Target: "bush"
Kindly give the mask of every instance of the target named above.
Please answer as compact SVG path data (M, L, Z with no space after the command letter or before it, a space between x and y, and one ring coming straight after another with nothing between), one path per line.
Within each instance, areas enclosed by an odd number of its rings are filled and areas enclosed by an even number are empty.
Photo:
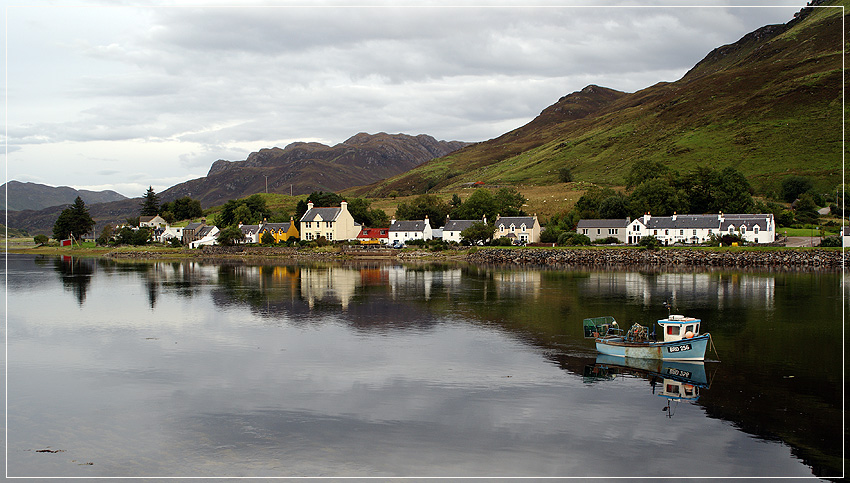
M721 236L719 242L724 246L730 246L734 243L738 243L740 245L744 245L744 240L740 236L736 235L728 234L728 233Z
M570 169L565 167L558 170L558 176L560 181L565 183L572 182L573 180L573 176Z
M649 235L641 238L638 244L641 247L649 250L653 250L657 249L660 245L659 241L655 236Z
M501 238L496 238L491 241L490 246L512 246L513 244L512 240L510 238L504 237L499 237Z
M560 246L587 246L591 244L590 238L585 235L572 232L566 232L561 234L558 238L557 244Z
M618 244L621 242L618 238L611 236L608 237L603 239L599 239L595 240L594 244L604 244L608 245L613 244Z
M842 241L840 236L829 236L822 239L819 245L821 247L842 247Z
M44 245L48 243L49 239L46 235L40 234L36 235L33 239L34 243L35 243L39 245Z

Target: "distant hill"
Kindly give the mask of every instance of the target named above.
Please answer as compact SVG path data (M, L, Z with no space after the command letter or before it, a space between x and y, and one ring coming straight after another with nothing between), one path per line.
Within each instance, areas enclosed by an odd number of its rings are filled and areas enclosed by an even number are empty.
M805 8L786 24L765 26L732 43L713 50L681 79L670 83L660 83L634 93L625 93L593 85L563 97L529 123L503 135L431 161L401 175L353 191L354 195L383 197L393 192L403 195L456 190L465 183L553 185L559 183L559 170L569 168L575 180L613 186L622 185L632 165L639 160L655 160L683 173L701 165L719 169L730 165L744 174L761 195L776 192L784 176L792 174L810 177L818 188L827 193L842 181L842 23L841 8ZM813 5L843 5L843 3L814 1Z
M213 163L207 176L179 184L159 193L160 201L164 202L187 196L199 200L204 208L220 205L231 199L240 199L255 193L265 192L267 175L269 192L287 194L308 194L314 191L337 191L374 182L409 170L433 158L446 155L470 144L458 141L438 141L429 135L373 134L360 133L332 147L317 143L294 143L282 148L263 149L248 156L246 160L233 162L220 160ZM9 225L36 234L50 234L55 221L63 209L75 199L75 194L67 203L42 209L8 212ZM119 223L138 215L141 198L125 198L105 203L88 200L83 197L92 216L101 227L103 223Z
M50 207L71 205L78 196L87 204L102 203L127 199L125 196L113 191L100 191L78 190L66 186L56 187L28 182L21 182L13 180L0 186L8 196L8 208L4 199L0 199L0 207L9 211L32 210L39 210Z
M416 136L380 133L374 135L360 133L339 144L330 147L323 144L298 142L282 148L264 149L249 155L246 160L233 162L222 160L214 162L206 177L195 179L174 186L159 194L164 201L187 196L199 200L204 208L221 204L230 199L238 199L255 193L266 192L286 194L308 194L314 191L335 191L368 184L405 172L425 162L449 154L470 144L458 141L438 141L430 136L422 134Z

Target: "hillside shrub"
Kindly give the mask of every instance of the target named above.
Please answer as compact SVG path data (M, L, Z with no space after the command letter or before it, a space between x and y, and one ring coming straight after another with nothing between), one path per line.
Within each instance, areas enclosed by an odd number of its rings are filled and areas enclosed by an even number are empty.
M837 236L829 236L822 239L819 245L821 247L842 247L842 242L841 237Z
M598 239L593 242L596 244L605 244L603 245L619 244L620 240L618 238L611 236L602 239Z

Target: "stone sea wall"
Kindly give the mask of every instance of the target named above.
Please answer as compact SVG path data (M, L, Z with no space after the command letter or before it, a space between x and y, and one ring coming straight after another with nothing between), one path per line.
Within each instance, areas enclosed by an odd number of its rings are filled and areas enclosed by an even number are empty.
M683 249L667 249L654 251L633 249L524 249L511 250L499 249L481 249L467 256L469 262L479 264L496 264L540 266L636 267L640 266L671 267L706 267L792 269L800 268L838 270L842 269L842 250L807 250L735 251L718 251Z

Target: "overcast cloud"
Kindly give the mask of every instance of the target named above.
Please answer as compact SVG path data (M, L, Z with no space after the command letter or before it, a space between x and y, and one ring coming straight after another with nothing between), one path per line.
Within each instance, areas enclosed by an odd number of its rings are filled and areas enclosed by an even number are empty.
M332 146L359 132L424 133L445 140L484 141L525 124L560 97L592 83L632 93L661 81L675 81L714 48L734 41L762 25L788 22L806 1L778 0L737 5L733 2L698 2L703 7L683 7L681 2L614 2L605 7L567 1L515 7L500 3L453 6L389 3L384 8L312 3L263 6L161 6L141 4L130 6L66 6L64 2L7 8L7 179L90 189L112 189L131 197L141 196L149 184L159 191L180 182L204 175L216 159L242 160L251 152L296 141L318 141Z

